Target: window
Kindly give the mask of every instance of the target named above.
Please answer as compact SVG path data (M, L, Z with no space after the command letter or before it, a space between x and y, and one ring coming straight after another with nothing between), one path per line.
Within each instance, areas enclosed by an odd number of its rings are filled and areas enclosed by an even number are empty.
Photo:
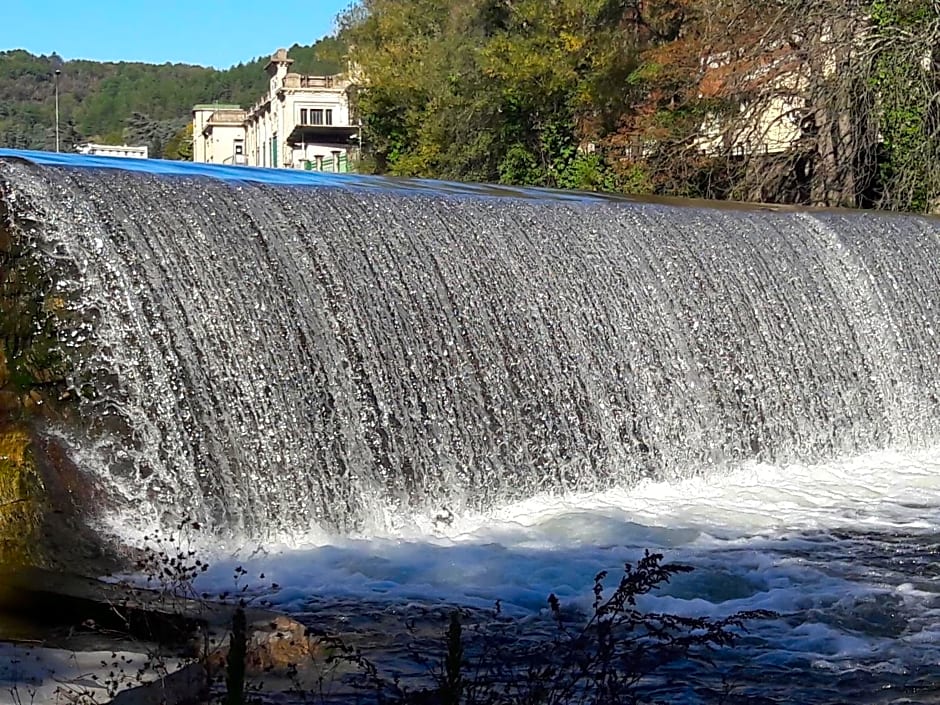
M306 126L312 125L319 126L329 126L333 125L333 109L315 108L301 108L299 112L300 116L300 124Z

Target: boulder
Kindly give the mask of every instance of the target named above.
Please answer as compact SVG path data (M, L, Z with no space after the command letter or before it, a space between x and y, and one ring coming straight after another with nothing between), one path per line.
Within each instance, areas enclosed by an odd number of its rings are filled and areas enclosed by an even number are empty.
M322 654L322 648L318 640L308 636L306 628L298 622L282 615L278 615L271 620L251 623L249 630L249 639L246 662L246 673L251 674L258 674L270 672L285 672L295 667L309 662L314 658Z
M0 565L7 569L12 566L43 563L42 549L39 544L39 530L42 523L43 509L43 486L30 449L30 435L23 425L9 425L0 428Z
M89 525L88 519L93 515L93 508L101 506L102 499L94 482L77 467L59 440L43 434L27 422L0 423L0 571L6 572L30 566L60 569L68 573L102 576L118 567L118 560L112 548Z

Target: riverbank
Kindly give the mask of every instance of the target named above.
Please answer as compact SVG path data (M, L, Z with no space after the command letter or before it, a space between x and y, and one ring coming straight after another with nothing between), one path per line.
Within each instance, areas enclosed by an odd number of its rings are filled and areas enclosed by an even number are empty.
M26 703L113 703L117 705L176 704L210 702L211 693L224 692L233 620L237 608L231 604L207 600L186 599L124 583L118 584L39 569L27 569L8 578L0 602L0 705L22 705ZM309 684L304 665L312 663L323 653L318 643L307 636L305 627L285 616L264 609L245 609L246 635L245 675L255 692L275 692Z

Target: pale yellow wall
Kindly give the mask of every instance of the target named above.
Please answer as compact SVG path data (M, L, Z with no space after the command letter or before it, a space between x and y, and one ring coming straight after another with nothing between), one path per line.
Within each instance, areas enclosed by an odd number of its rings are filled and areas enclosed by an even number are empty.
M333 126L350 126L349 105L344 83L343 87L330 90L310 90L301 92L297 89L293 89L285 95L285 109L295 122L295 124L300 124L301 109L331 109L333 113Z
M206 162L206 141L203 132L213 110L205 110L197 109L193 111L193 162L202 163Z
M731 153L740 155L780 153L791 148L801 137L799 122L804 101L794 96L775 96L767 101L742 107L742 115L732 123L739 128L732 132L725 122L714 115L704 121L696 146L705 153L714 154L730 149Z
M283 74L279 71L271 79L271 92L250 111L246 127L246 144L250 162L254 165L283 168L303 168L305 160L313 160L317 156L331 158L338 147L327 145L299 145L291 148L285 143L295 126L300 124L301 109L332 109L332 126L349 126L348 82L336 81L333 88L311 88L295 87L300 77L295 74ZM277 137L277 164L271 164L271 140Z
M235 144L237 140L245 140L245 131L243 125L211 125L204 139L205 147L205 157L203 161L207 163L226 164L236 163L233 158L235 154Z
M246 123L246 140L249 163L254 166L271 167L276 166L271 163L271 139L279 132L275 105L265 101L249 111L249 117Z
M776 62L754 68L747 73L746 80L756 84L762 80L766 82L763 91L766 97L759 102L743 103L740 107L741 112L731 123L738 127L734 131L720 116L710 115L703 121L696 145L701 151L712 154L730 149L731 153L739 155L780 153L792 148L801 137L800 124L806 102L802 95L807 84L806 67L798 64L792 69L785 64L790 58L785 55ZM725 56L717 56L707 62L708 69L719 70L729 59Z
M194 144L194 161L201 162L221 163L232 156L234 139L238 136L244 138L244 152L247 164L255 166L286 168L303 168L306 160L313 161L316 157L333 158L336 151L348 152L333 145L317 145L313 144L288 146L287 139L300 121L300 109L332 109L332 126L350 126L350 115L347 90L350 84L337 77L309 79L289 72L290 62L280 49L272 59L269 69L270 76L268 93L249 109L241 126L209 124L213 110L193 110ZM272 163L271 142L277 138L277 163ZM325 85L309 85L320 82Z

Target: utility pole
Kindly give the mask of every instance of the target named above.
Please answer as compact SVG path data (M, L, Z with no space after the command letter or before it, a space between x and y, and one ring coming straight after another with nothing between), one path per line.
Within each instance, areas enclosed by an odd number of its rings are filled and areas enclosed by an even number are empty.
M55 96L55 151L60 152L59 112L59 77L61 73L61 69L55 69L54 74Z

